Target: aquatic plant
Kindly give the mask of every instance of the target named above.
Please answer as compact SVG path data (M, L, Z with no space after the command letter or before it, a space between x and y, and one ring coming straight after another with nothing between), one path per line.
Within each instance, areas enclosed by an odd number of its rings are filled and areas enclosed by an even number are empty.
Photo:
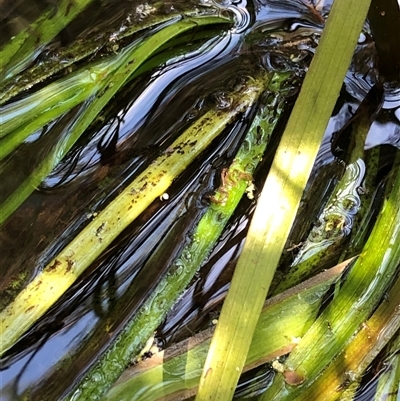
M35 400L156 399L167 397L231 400L242 372L269 362L275 376L267 386L263 381L251 395L263 399L336 399L346 392L349 398L367 369L386 346L389 357L398 343L399 318L398 273L400 256L399 221L399 151L365 150L367 136L381 107L384 94L382 81L373 85L353 116L331 139L331 152L340 162L326 187L306 218L300 209L309 195L310 176L318 167L317 157L369 9L369 2L336 0L330 10L303 3L301 9L315 28L292 38L286 28L250 29L250 6L202 2L153 2L119 7L113 17L84 18L97 7L89 1L63 2L48 8L0 49L1 86L0 172L4 180L0 210L2 234L14 256L1 285L1 357L5 367L13 367L28 354L26 365L5 388L6 397ZM134 361L147 355L146 343L202 270L239 217L249 220L239 208L246 203L255 209L222 309L212 323L215 327L179 344L177 354L142 371L143 362L122 372ZM63 342L57 360L37 383L17 389L32 360L56 337L65 335L71 327L76 337ZM370 80L387 78L386 85L397 86L392 70L379 77L373 57ZM393 391L396 382L389 374L380 379L378 393ZM346 259L344 263L307 281L306 277ZM275 4L269 4L254 1L254 15ZM22 251L15 256L12 232L16 234ZM217 71L217 78L208 82L207 68ZM185 78L184 84L173 77L180 68ZM322 301L335 285L333 300ZM47 229L35 243L41 223ZM58 39L70 29L73 39ZM301 238L303 244L289 245L294 238ZM86 329L78 329L80 319L86 320ZM165 87L153 84L163 78ZM314 39L323 30L318 46ZM179 95L190 100L179 104ZM263 303L271 291L275 296Z

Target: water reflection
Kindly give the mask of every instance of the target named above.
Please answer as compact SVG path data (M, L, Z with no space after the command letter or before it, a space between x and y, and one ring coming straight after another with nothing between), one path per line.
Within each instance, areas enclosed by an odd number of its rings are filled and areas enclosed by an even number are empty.
M258 65L277 68L296 67L301 78L317 44L329 2L305 5L302 1L286 1L265 0L252 2L227 1L218 3L235 14L236 24L233 30L219 35L186 54L172 57L163 66L130 83L118 102L104 116L106 123L91 132L63 161L1 231L1 238L11 245L4 253L3 262L9 266L3 284L20 270L27 269L27 280L46 264L73 235L87 223L93 213L106 204L174 138L190 121L216 102L223 106L234 75L248 74L242 60L252 57ZM180 224L181 237L173 237L178 244L188 232L191 223L207 203L207 197L218 183L218 172L228 163L248 125L247 119L230 126L224 138L202 156L172 188L169 202L156 201L104 254L37 325L31 329L2 362L3 391L0 397L2 401L16 401L30 388L33 399L58 399L94 360L96 355L116 334L147 296L165 270L168 260L161 264L153 263L151 271L144 269L153 250ZM240 252L255 203L245 198L209 259L158 331L159 341L169 345L208 325L228 287L235 263ZM343 171L331 151L331 136L348 121L374 82L376 72L371 67L375 57L370 57L371 39L366 36L360 43L359 55L346 79L342 95L327 128L313 173L323 182L323 188L309 187L304 203L308 207L310 194L319 194L316 198L325 198ZM367 150L387 143L400 149L400 88L387 86L385 90L385 101L369 132L366 145ZM97 348L83 352L81 346L94 334L99 335ZM261 187L273 151L263 161L265 169L260 168L255 178ZM123 316L113 316L113 309L123 302ZM368 55L368 74L359 68ZM62 362L63 383L59 383L60 373L55 372ZM118 28L126 14L118 13ZM294 48L298 51L292 61L288 56ZM109 2L106 7L111 11L116 2ZM313 212L321 207L315 199ZM37 135L30 138L30 142L36 143ZM13 8L4 18L16 12ZM274 141L279 142L279 131ZM22 242L25 249L19 251Z

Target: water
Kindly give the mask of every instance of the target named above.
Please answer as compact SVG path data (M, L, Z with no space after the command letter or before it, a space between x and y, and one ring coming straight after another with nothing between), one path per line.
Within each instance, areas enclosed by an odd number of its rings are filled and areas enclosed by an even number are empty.
M320 12L324 15L329 8L329 2L320 2L316 9L299 1L264 0L255 2L236 1L222 4L237 17L235 26L229 34L221 32L211 38L189 44L190 52L184 56L185 45L180 54L166 62L163 67L147 72L138 80L130 82L103 115L104 121L94 125L1 230L3 266L7 266L0 288L3 302L9 302L13 294L3 292L11 281L20 275L21 285L32 278L72 237L77 230L85 226L95 213L112 199L169 144L188 123L211 107L224 107L229 100L226 95L235 83L234 77L247 74L242 60L251 57L261 65L281 68L288 64L302 76L306 65L313 53L322 27ZM249 122L245 120L236 123L179 178L168 192L169 201L156 200L82 276L37 325L32 328L1 362L3 387L0 401L16 401L30 388L33 399L58 399L93 362L98 352L102 350L140 306L162 276L182 243L187 240L190 228L208 202L213 190L219 183L220 171L231 161ZM157 332L158 343L168 346L208 326L214 317L226 291L245 237L256 202L245 197L208 260ZM305 206L289 240L298 243L323 205L323 201L342 172L342 165L331 152L331 137L353 113L374 82L373 59L370 36L363 36L360 41L354 63L347 76L344 89L325 135L305 198L319 194L311 211ZM381 181L392 158L393 148L400 146L400 91L398 87L386 85L383 108L374 119L367 140L367 149L382 146ZM13 175L2 184L2 188L12 188L27 174L33 161L23 163L27 154L38 148L46 149L48 137L38 132L0 168L12 171L23 164L22 178ZM48 6L47 2L30 7L16 2L3 16L2 37L12 36ZM130 12L119 2L100 2L103 12L91 14L101 24L117 31ZM161 263L146 264L152 251L164 238L178 245L175 253ZM61 34L51 47L69 43L78 31L83 38L90 29L84 29L80 19L76 24ZM280 127L255 178L256 187L260 188L281 132ZM96 346L82 351L81 347L92 334L96 336ZM287 54L299 45L301 50L291 61ZM180 221L181 235L168 237ZM295 250L287 253L286 259L290 262L297 256ZM362 63L367 55L370 63ZM61 373L55 369L62 363ZM178 9L185 2L176 2ZM112 313L118 304L118 313ZM138 13L147 11L135 8Z

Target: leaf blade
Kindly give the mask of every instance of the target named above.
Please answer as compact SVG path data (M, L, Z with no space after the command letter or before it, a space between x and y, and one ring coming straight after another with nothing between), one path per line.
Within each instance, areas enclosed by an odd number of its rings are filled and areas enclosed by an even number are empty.
M231 400L246 357L263 302L266 296L298 207L302 193L307 181L342 84L369 7L369 2L361 0L336 0L334 4L320 43L305 79L300 93L279 146L256 209L245 245L234 274L230 289L222 310L219 322L212 340L208 356L204 366L196 401L213 400ZM267 266L261 261L267 260Z

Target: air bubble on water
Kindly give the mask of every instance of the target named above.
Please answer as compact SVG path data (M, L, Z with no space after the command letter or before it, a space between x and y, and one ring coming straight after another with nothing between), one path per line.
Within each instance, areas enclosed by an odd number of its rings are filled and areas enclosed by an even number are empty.
M179 258L175 261L174 265L173 276L179 276L183 273L184 265L184 264L180 258Z
M362 31L359 37L358 42L360 44L361 44L365 42L367 38L366 37L366 36Z

